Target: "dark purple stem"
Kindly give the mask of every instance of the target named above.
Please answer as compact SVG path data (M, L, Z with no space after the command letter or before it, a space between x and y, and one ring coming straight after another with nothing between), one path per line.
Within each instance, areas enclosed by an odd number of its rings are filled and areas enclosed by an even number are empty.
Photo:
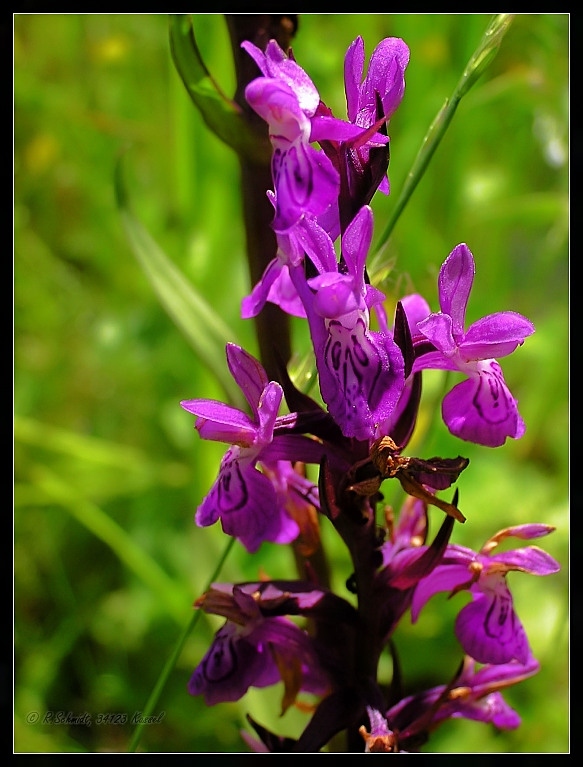
M249 40L263 50L270 39L275 39L283 50L287 51L297 28L297 16L291 15L242 14L225 14L231 41L236 74L237 85L234 99L242 109L247 119L264 141L267 134L267 125L247 104L244 95L246 85L261 74L252 58L241 47L241 42ZM258 164L240 155L242 197L250 280L252 287L259 281L267 264L275 257L277 247L275 235L271 227L274 211L266 196L266 190L273 188L270 164ZM291 355L290 328L289 316L276 306L268 302L256 318L257 335L261 361L271 381L278 380L278 366L282 363L287 364Z

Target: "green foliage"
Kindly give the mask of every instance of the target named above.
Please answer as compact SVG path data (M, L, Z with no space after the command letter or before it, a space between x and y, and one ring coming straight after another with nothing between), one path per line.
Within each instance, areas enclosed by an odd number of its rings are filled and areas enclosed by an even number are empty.
M216 569L227 543L218 526L202 530L193 525L193 512L215 477L223 447L200 441L178 401L194 397L224 398L225 359L215 354L224 324L252 354L257 352L253 323L239 320L240 299L249 291L236 154L209 130L189 96L172 60L169 17L163 14L27 14L14 17L15 177L14 223L15 245L15 464L14 561L15 635L15 752L127 752L136 728L129 722L96 724L97 714L143 712L165 665L177 653L154 712L161 721L143 727L138 752L245 752L239 733L248 711L265 725L294 736L307 718L297 710L278 717L281 690L253 691L240 703L209 708L186 692L187 681L220 622L204 614L183 644L177 644L192 619L191 607ZM563 564L561 573L544 579L514 573L510 586L542 671L505 695L524 720L518 731L502 734L468 722L446 723L424 749L439 752L564 752L568 750L568 14L517 14L492 61L460 103L444 137L379 256L389 311L404 292L420 291L436 309L436 273L453 246L464 240L475 254L477 271L468 319L511 308L532 319L537 333L502 366L528 428L524 438L496 450L458 443L434 415L444 387L439 372L426 374L423 408L411 455L467 455L472 463L460 479L460 506L469 520L454 530L455 541L475 548L499 528L527 521L548 522L558 529L541 544ZM385 35L401 36L412 49L404 102L391 120L391 196L374 198L375 234L380 238L431 122L453 91L491 19L485 14L338 15L302 14L292 50L336 115L344 115L342 64L347 45L360 33L368 54ZM435 598L415 627L405 618L395 638L408 689L443 682L461 657L451 627L462 595L450 600ZM173 321L171 300L164 306L135 256L114 197L115 171L122 153L132 214L130 229L160 257L158 280L177 278L186 287L213 308L217 333L209 336L209 317ZM232 58L224 19L218 14L192 16L202 61L222 93L234 93ZM265 543L256 557L235 545L218 578L226 581L295 575L292 553ZM345 555L324 524L323 534L343 594ZM92 715L93 725L42 722L50 711ZM307 346L303 325L294 324L295 341L303 356ZM399 507L400 489L387 486L387 501ZM193 344L197 336L213 351L207 357Z
M260 163L269 163L271 154L271 146L264 132L260 135L249 126L236 103L224 95L208 71L201 56L190 16L186 14L171 14L170 19L170 41L173 60L188 93L211 131L239 154L255 159Z

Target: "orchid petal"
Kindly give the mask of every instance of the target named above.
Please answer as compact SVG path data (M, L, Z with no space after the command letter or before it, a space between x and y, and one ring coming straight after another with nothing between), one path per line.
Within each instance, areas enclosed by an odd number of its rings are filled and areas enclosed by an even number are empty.
M291 279L288 266L284 266L270 287L267 299L270 302L277 305L285 312L290 315L305 319L306 315L305 309L301 300Z
M346 51L344 63L344 76L347 107L347 114L350 121L355 122L357 118L360 93L360 86L364 70L365 52L363 37L358 36L350 45Z
M342 142L352 145L357 145L362 142L366 142L370 147L379 146L383 146L389 143L389 137L377 131L373 131L370 139L367 135L369 131L368 126L364 128L357 124L353 124L328 115L322 115L312 118L309 139L310 142L320 142L325 140L329 141Z
M434 313L417 323L417 329L444 355L448 357L453 356L457 349L457 344L453 334L453 321L450 315L442 313Z
M411 608L411 618L414 624L417 620L420 612L422 608L430 598L439 592L446 591L451 591L460 585L468 581L470 577L467 566L467 564L460 563L459 565L447 566L439 565L433 569L430 576L421 580L416 587L413 597Z
M257 415L259 423L257 429L257 443L264 445L268 445L273 439L273 434L278 412L280 406L283 398L283 389L279 383L272 381L265 386L262 392L257 408Z
M342 252L349 270L353 277L362 279L369 247L372 240L373 228L373 216L372 209L368 206L363 206L359 211L347 228L342 238Z
M515 659L525 664L531 656L529 644L523 627L513 608L512 597L507 587L503 576L490 576L491 586L486 591L483 582L480 586L480 591L473 591L474 600L459 611L455 625L455 633L466 653L481 663L503 664Z
M543 550L535 546L528 546L522 548L493 555L489 558L491 562L497 562L506 566L510 570L519 570L530 574L542 576L557 573L560 569L560 565L552 556Z
M337 195L339 186L339 175L326 155L301 141L297 141L284 150L275 147L272 160L272 170L277 196L276 213L272 226L277 233L286 233L306 212L316 216L327 208Z
M243 298L241 306L241 318L248 319L257 316L267 301L272 287L280 277L284 264L279 258L274 258L269 263L265 269L261 278L254 287L251 294Z
M442 313L449 315L452 319L452 328L454 337L463 336L464 330L466 309L473 282L475 270L475 265L473 256L466 244L462 243L454 248L441 267L438 282L440 305Z
M226 354L228 367L234 379L240 387L255 415L257 415L257 409L260 398L263 391L268 382L268 377L263 367L259 361L241 347L232 343L228 343L226 347Z
M295 92L287 85L279 80L264 77L255 79L248 84L245 90L245 98L254 111L268 123L270 139L277 146L281 146L286 143L292 143L300 138L308 141L310 132L310 122L308 118L300 107Z
M455 386L445 397L442 404L443 419L452 433L462 439L486 446L495 447L503 445L507 437L519 438L525 431L524 423L518 411L517 404L506 385L500 366L495 360L487 360L478 370L476 374Z
M532 323L520 314L508 311L489 315L472 324L466 331L463 341L460 345L460 352L465 359L487 359L507 356L523 343L525 338L533 333L535 329Z
M193 673L188 686L189 693L193 695L203 694L206 704L210 706L222 702L239 700L247 691L250 686L261 687L269 686L278 682L280 677L277 667L267 644L256 645L244 637L237 636L233 625L227 623L223 628L219 629L211 646Z
M233 444L240 444L248 447L254 443L256 438L256 426L248 415L237 409L217 401L205 399L184 400L180 404L182 408L196 416L195 427L202 438Z
M312 81L307 74L294 60L288 57L275 40L270 40L267 45L264 54L259 48L249 41L242 41L241 46L254 60L265 77L279 80L292 90L296 95L298 103L302 110L310 116L314 114L320 101L319 94Z
M340 426L346 436L363 440L376 439L379 426L389 418L395 408L404 384L404 364L401 352L391 338L367 330L363 319L359 318L353 327L348 328L335 319L328 322L328 335L324 347L317 350L317 357L323 361L319 364L320 384L323 398L331 414Z
M207 526L214 523L220 516L223 529L227 534L239 539L250 553L256 551L262 542L289 543L297 537L299 530L297 525L278 504L275 490L271 481L258 470L248 461L239 460L240 456L239 450L235 447L229 450L223 458L217 480L204 500L197 510L195 520L198 526Z
M359 311L361 304L359 297L355 295L353 278L336 272L322 274L307 281L309 285L315 292L313 302L314 310L321 316L328 319L337 319L347 314Z

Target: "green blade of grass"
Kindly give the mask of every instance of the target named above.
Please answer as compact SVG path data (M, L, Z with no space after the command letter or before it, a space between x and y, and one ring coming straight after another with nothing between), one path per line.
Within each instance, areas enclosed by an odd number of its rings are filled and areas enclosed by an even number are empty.
M130 210L120 161L116 166L115 179L115 195L123 225L133 252L153 287L162 305L186 338L199 358L217 378L232 405L246 407L241 392L228 371L225 361L225 346L228 341L236 342L235 335L162 250Z
M141 739L144 723L153 712L170 675L178 660L187 639L199 621L201 613L197 610L192 615L179 638L172 653L168 658L145 706L141 721L137 725L128 748L128 752L135 752ZM235 542L236 538L230 538L225 548L224 552L208 582L205 591L209 589L211 585L217 578Z
M184 620L185 608L190 602L189 595L185 592L180 584L175 581L139 546L125 530L98 506L81 495L78 491L56 474L45 467L33 466L30 471L31 481L45 496L62 507L95 536L109 547L124 565L159 596L173 618L180 623Z
M462 99L488 67L498 52L500 45L514 18L514 14L497 14L490 22L478 46L470 58L450 98L447 99L430 126L405 181L403 188L390 215L389 219L374 248L374 255L369 272L374 283L382 271L381 250L387 242L399 218L428 167L429 163L446 132Z

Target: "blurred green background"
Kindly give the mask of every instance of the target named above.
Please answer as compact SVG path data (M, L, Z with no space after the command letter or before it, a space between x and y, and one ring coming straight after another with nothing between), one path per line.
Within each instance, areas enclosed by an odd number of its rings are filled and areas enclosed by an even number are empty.
M193 523L194 510L214 479L224 447L199 440L191 416L179 408L180 399L223 396L212 369L205 367L162 307L129 246L113 196L115 162L123 154L128 194L136 215L163 250L232 329L232 336L255 354L254 326L239 319L240 298L248 292L237 158L208 131L185 92L171 60L166 14L31 14L14 16L15 178L14 213L15 275L14 752L126 752L135 727L127 724L97 724L97 714L141 712L226 544L219 525L199 530ZM492 65L465 98L382 255L394 266L384 285L389 311L405 292L420 291L437 310L436 274L454 245L464 240L475 254L477 273L467 320L510 308L528 316L538 329L502 366L528 428L524 437L495 450L459 443L432 414L441 396L443 380L427 373L419 442L422 455L468 456L472 462L457 484L467 524L455 526L454 541L476 548L501 527L531 521L556 525L556 531L539 543L563 565L560 573L543 579L512 572L508 582L542 671L504 695L524 720L518 731L501 734L484 725L462 721L446 723L423 749L429 752L565 752L569 749L568 668L568 191L569 15L525 14L515 18ZM358 33L364 37L368 57L383 36L401 36L411 48L405 98L391 122L391 196L373 200L377 235L381 232L432 119L452 91L491 18L487 15L331 15L301 14L293 52L337 116L345 116L342 67L345 49ZM297 736L307 717L294 709L278 718L281 689L252 690L242 702L209 708L186 692L187 681L221 621L204 615L185 646L154 711L161 721L144 727L139 752L246 752L240 736L246 713L283 734ZM411 688L442 683L455 671L461 655L451 627L464 597L435 597L414 628L406 615L395 636L406 682ZM254 557L235 545L219 580L294 577L293 557L287 549L266 543ZM228 94L235 92L229 41L222 15L193 15L194 28L207 65ZM348 597L343 584L351 567L329 528L322 524L339 593ZM46 711L91 715L93 726L45 722ZM307 348L303 326L293 326L297 348ZM387 488L388 499L399 507L399 489Z

